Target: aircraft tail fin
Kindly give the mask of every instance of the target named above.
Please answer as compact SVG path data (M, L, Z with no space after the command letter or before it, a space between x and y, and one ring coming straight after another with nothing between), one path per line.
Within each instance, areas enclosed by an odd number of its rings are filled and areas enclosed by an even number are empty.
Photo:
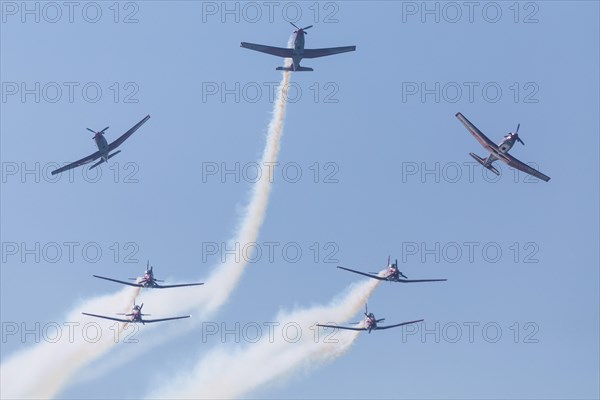
M490 163L491 164L487 164L487 160L482 158L477 155L473 153L469 153L469 155L475 159L477 161L483 166L497 175L500 175L500 172Z
M305 67L299 66L298 68L294 69L293 65L289 67L277 67L276 70L285 71L297 71L295 72L304 71L314 71L314 69L309 67Z

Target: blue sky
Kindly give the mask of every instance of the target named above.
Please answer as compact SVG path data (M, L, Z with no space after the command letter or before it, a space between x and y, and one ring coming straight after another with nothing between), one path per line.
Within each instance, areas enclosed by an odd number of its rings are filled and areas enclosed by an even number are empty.
M140 274L148 258L161 276L171 280L202 280L220 260L206 250L231 238L251 187L253 163L260 157L272 106L269 90L280 78L281 59L239 48L241 40L283 47L292 31L288 19L302 26L313 24L306 39L306 48L357 45L355 53L301 62L316 71L291 76L298 96L288 105L280 161L258 246L277 245L272 260L264 253L249 266L226 306L210 322L230 324L271 321L280 310L326 303L359 278L334 267L343 265L367 271L383 268L388 254L399 259L402 271L411 278L447 277L448 283L413 286L382 284L369 302L370 309L390 322L426 318L426 328L440 334L403 336L402 330L362 335L347 354L316 369L306 368L285 382L263 387L247 396L269 398L525 398L597 398L599 394L599 192L598 188L599 76L598 2L476 2L472 11L460 3L427 2L428 14L422 2L330 2L274 3L272 19L264 3L228 3L229 14L220 2L152 2L120 3L98 3L99 21L93 24L95 5L78 3L69 22L69 9L59 5L60 14L38 2L39 16L23 13L21 2L2 2L1 59L2 256L0 309L4 335L9 324L59 322L80 300L119 289L91 277L91 273L124 278ZM188 367L214 347L237 349L252 345L214 338L202 343L200 329L179 335L129 362L109 368L111 358L128 353L124 343L80 373L60 398L136 398L148 394L131 381L161 383ZM519 123L524 146L517 145L510 153L553 178L547 183L530 180L501 163L502 176L494 183L467 155L486 153L454 116L459 110L496 143ZM108 125L107 138L110 142L149 113L153 117L128 141L95 183L79 169L55 181L49 173L55 163L71 162L96 150L85 127L99 130ZM2 340L1 361L36 344L31 335L24 340L12 335ZM500 327L502 336L494 343L482 331L485 326ZM452 331L458 325L463 335L453 344ZM302 251L297 262L283 248ZM468 326L474 326L473 341L468 339Z

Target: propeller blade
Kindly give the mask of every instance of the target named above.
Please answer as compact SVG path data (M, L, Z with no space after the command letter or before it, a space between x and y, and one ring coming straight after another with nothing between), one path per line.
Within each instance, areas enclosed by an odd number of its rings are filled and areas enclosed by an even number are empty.
M300 28L294 24L294 23L290 21L290 24L296 28L296 29L300 30Z
M142 303L139 309L141 311L143 307L144 303Z
M518 133L520 126L520 122L518 125L515 133Z
M310 25L304 28L301 29L304 30L304 31L314 26L312 25Z
M95 134L96 132L89 128L86 128L87 130Z
M105 127L102 131L101 129L100 133L104 133L108 128L109 130L109 126Z
M377 323L381 322L385 320L385 318L380 318L382 319L377 319L376 321Z
M521 137L517 137L517 139L522 145L526 145L524 143L520 138Z

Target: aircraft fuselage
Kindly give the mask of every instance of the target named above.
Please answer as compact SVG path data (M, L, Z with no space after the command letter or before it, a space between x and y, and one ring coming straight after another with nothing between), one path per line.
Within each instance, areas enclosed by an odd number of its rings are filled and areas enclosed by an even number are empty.
M483 165L487 168L495 161L499 159L498 155L508 153L510 149L514 146L518 136L510 132L498 145L498 151L493 151L488 157Z
M399 281L400 277L401 276L405 278L407 277L401 272L399 270L396 264L392 264L390 265L389 265L387 270L386 279L392 281Z
M377 322L375 318L374 314L370 313L366 316L365 321L365 326L366 328L369 332L374 329L377 328Z
M98 134L98 133L94 136L94 140L98 148L98 150L102 153L101 158L105 161L109 160L108 159L108 143L106 139L103 134Z
M517 136L516 136L511 133L509 133L499 144L498 146L501 153L506 153L512 148L516 141Z
M302 30L298 30L295 34L292 60L293 64L295 70L297 70L304 55L305 37L305 32Z
M144 278L140 283L142 284L144 288L154 288L158 286L154 278L146 279Z
M131 322L142 322L141 307L137 306L134 306L130 315L131 318L130 319Z

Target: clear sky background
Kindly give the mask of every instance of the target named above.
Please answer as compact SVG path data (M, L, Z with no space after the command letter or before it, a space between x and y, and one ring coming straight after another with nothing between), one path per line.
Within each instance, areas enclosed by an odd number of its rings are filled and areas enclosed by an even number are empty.
M123 278L140 275L148 258L161 278L180 281L204 279L220 259L206 250L231 238L251 188L255 161L260 157L272 106L270 91L281 76L282 59L239 48L241 41L284 47L292 30L289 19L301 26L314 24L306 38L306 48L357 45L357 52L301 62L316 71L292 74L295 95L288 107L280 160L259 245L264 252L249 267L227 305L210 322L228 325L272 321L279 311L327 303L360 277L334 268L338 265L369 271L382 269L389 253L409 278L449 278L448 282L417 285L382 284L369 302L370 309L390 323L426 318L416 335L398 329L362 335L348 353L316 369L308 367L281 383L264 386L247 396L266 398L599 398L599 7L597 2L476 2L471 10L461 2L338 2L262 3L235 3L207 2L98 2L98 23L95 6L79 2L70 17L68 7L49 8L41 3L26 3L39 14L23 14L22 2L2 2L1 49L2 266L1 271L2 360L35 345L35 337L6 336L7 324L64 323L64 315L85 298L117 291L120 287L91 277L92 273ZM146 343L145 354L112 366L110 360L128 352L125 343L79 373L60 398L138 398L193 364L214 347L242 349L252 345L214 336L203 342L200 327L153 347ZM545 184L498 163L503 175L498 180L475 165L468 152L487 155L453 114L460 111L496 143L520 123L520 136L527 146L515 145L510 154L534 164L553 179ZM122 153L103 166L97 183L80 168L56 178L49 173L57 164L78 159L96 150L85 127L98 130L110 125L105 137L112 141L149 113L152 118L122 146ZM273 258L268 257L267 242L277 242ZM219 174L238 165L240 174ZM216 175L205 174L214 165L220 169ZM111 315L114 310L87 310ZM495 327L502 331L494 343Z

